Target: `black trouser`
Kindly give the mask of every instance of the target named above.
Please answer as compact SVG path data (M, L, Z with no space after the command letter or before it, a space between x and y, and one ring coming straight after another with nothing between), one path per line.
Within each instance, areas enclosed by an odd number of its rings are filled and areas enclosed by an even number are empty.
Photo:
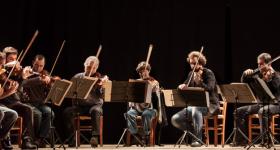
M9 108L15 110L18 114L20 116L23 118L23 134L24 132L23 136L27 136L34 137L33 128L33 112L32 107L26 104L21 103L22 102L18 101L12 103L6 106Z
M256 104L252 105L248 105L237 108L236 116L237 118L236 122L237 128L239 128L246 136L247 131L245 127L245 122L249 115L254 114L258 114L259 111L261 107L259 104ZM243 141L248 142L244 140L246 139L243 139L241 134L238 132L237 131L236 140L237 143L241 143Z
M258 111L261 127L261 133L265 132L269 127L271 119L273 115L278 114L280 113L280 108L278 104L268 104L270 105L266 105L259 110L259 113Z
M74 106L66 108L63 113L64 120L65 126L67 130L67 133L74 133L75 129L75 124L74 120L78 113L81 115L90 114L91 118L92 132L92 136L97 136L99 135L100 125L100 116L102 116L103 112L102 108L102 104L95 104L97 105L87 106Z

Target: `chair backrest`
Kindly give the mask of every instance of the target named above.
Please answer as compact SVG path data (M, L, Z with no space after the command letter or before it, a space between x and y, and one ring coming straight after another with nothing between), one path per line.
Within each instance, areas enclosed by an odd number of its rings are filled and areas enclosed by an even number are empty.
M220 114L224 116L225 117L226 116L227 108L227 104L226 100L221 91L219 85L217 85L217 90L219 98L220 106Z

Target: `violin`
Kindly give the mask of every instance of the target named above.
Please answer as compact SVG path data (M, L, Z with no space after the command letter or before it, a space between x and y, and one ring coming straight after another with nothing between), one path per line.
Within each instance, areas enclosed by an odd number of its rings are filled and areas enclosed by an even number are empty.
M7 73L5 69L0 69L0 89L1 87L0 93L0 97L3 98L13 94L17 91L19 85L18 82L10 79L7 79Z

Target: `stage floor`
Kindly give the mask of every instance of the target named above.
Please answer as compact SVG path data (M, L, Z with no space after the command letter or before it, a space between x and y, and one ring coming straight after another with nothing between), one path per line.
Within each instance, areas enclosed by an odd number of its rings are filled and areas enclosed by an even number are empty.
M195 148L193 147L183 145L179 148L178 147L178 146L174 148L174 145L165 145L161 147L157 146L151 147L139 147L135 146L125 147L121 146L117 148L116 147L116 145L103 145L103 147L93 148L90 147L90 145L82 145L77 149L85 150L99 149L106 150L117 149L124 150L130 150L141 149L150 150L148 149L157 150L165 150L176 149L180 150L180 149L185 150L190 150ZM194 149L201 150L215 150L213 149L232 150L234 149L247 150L242 147L230 147L229 145L225 145L225 146L223 149L220 145L216 147L212 146L214 145L210 145L207 147L203 146L201 147L197 147ZM256 147L252 147L250 148L251 150L258 149L267 149L263 147L258 147L256 144ZM39 150L50 150L53 148L39 148ZM66 149L69 150L76 150L76 148L70 147L72 148L70 148L66 146ZM280 145L275 145L276 150L277 149L280 149ZM63 148L54 148L58 150L63 150ZM18 146L15 146L14 149L18 149ZM271 149L273 149L272 147Z

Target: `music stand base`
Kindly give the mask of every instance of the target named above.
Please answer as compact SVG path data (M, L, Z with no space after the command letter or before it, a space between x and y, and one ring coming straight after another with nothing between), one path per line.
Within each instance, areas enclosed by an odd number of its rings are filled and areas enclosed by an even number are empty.
M63 143L62 142L61 138L60 138L58 133L55 128L56 127L51 126L50 129L50 143L48 143L53 150L57 149L56 148L55 145L57 141L61 143L62 143L60 147L62 146L64 150L66 149ZM55 139L56 136L57 139Z
M178 143L178 145L179 149L182 143L188 134L190 136L199 142L203 145L207 146L205 147L209 146L207 145L201 140L192 133L190 131L186 130L185 130L181 137L180 137L174 146L175 148Z
M246 141L249 142L249 138L242 132L240 128L233 128L233 130L226 141L225 144L233 137L232 141L233 145L233 146L237 146L236 139L237 132L238 132L242 135L243 139L244 137Z
M276 150L275 146L274 141L277 141L272 134L270 130L266 130L265 132L255 138L250 145L249 144L247 150L248 150L258 141L262 138L264 137L262 136L266 136L268 137L266 145L263 146L266 147L268 149L270 149L272 146L274 150ZM248 146L243 147L245 148ZM271 146L270 144L271 141ZM264 142L263 144L265 144Z
M123 132L121 137L120 138L116 147L117 149L119 146L121 141L123 141L125 143L123 139L125 134L130 131L127 129L129 128L125 128ZM131 134L141 146L145 147L145 144L142 142L141 141L138 137L133 134Z

